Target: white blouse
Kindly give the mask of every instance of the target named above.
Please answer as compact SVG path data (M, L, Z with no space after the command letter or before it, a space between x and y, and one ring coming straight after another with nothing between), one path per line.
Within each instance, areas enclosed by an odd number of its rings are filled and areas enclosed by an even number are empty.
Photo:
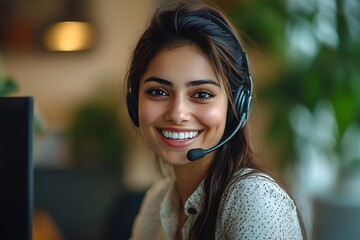
M215 235L215 239L289 239L293 240L302 239L301 230L294 202L284 190L273 180L267 175L260 173L255 173L244 177L234 181L226 188L219 207ZM139 212L135 220L132 232L132 240L147 239L175 239L178 223L178 210L180 206L180 196L175 183L174 179L165 179L155 183L147 192ZM185 203L184 208L185 213L188 217L183 227L182 232L183 239L187 239L188 234L192 223L201 209L204 199L203 181Z

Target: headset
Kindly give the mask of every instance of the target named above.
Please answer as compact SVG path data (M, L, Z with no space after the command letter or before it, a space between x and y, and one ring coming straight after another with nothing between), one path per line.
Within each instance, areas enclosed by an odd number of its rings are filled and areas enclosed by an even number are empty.
M236 83L230 83L233 92L233 100L235 113L229 108L228 110L227 123L232 123L238 120L238 123L234 129L228 137L224 138L218 144L211 148L206 150L201 148L190 149L187 154L188 160L193 161L201 158L219 148L232 139L235 135L245 124L249 117L252 100L253 88L252 78L250 71L248 58L239 41L230 26L223 20L209 11L200 11L195 13L193 17L200 21L210 21L218 26L232 37L237 48L241 55L241 67L245 69L246 74L245 79L235 79ZM131 119L136 127L139 127L138 110L138 94L134 85L128 91L126 96L128 112ZM237 119L234 117L237 116Z

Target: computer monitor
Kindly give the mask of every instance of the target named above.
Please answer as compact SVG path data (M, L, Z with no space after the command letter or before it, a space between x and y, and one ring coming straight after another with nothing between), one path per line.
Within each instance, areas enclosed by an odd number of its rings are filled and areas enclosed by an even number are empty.
M33 175L32 152L33 130L33 97L0 97L0 213L2 220L2 224L0 224L0 239L32 239L32 225L33 193Z

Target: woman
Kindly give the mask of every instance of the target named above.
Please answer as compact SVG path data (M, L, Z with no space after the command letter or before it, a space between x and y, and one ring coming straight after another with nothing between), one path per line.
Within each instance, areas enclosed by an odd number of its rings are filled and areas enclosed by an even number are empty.
M248 140L246 120L249 114L252 94L252 82L248 67L247 58L231 24L219 10L201 3L192 3L175 4L169 9L158 9L154 15L150 24L141 37L134 51L127 77L127 101L129 114L134 123L140 130L146 142L162 162L171 166L174 175L155 183L147 192L138 216L134 222L132 239L302 239L302 233L295 204L285 191L256 165L253 152Z

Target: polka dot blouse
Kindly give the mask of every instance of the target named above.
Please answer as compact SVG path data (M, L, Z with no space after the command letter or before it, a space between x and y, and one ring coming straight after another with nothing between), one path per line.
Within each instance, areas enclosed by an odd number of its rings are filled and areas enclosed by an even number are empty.
M259 173L255 173L233 181L226 189L220 203L215 234L215 239L289 239L293 240L302 239L301 230L294 202L280 186L267 175ZM174 180L170 179L164 179L154 184L147 192L140 210L133 227L132 236L132 240L145 239L175 239L178 223L178 210L180 207L180 196ZM187 239L188 234L192 224L201 208L204 200L204 193L203 184L202 182L185 203L184 208L185 213L188 217L183 227L182 232L183 239Z

